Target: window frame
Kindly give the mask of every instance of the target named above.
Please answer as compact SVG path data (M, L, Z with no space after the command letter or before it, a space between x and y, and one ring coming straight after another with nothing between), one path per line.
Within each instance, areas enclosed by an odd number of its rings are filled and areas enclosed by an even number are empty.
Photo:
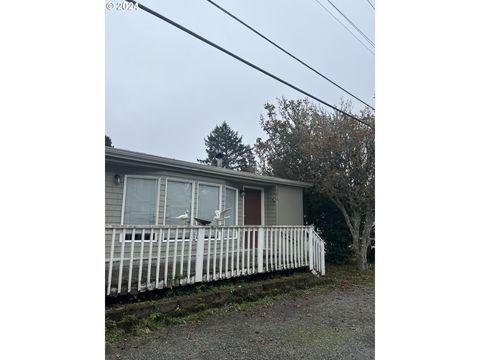
M223 184L210 182L202 181L197 181L196 187L197 191L196 202L195 217L199 218L198 217L199 205L200 185L214 186L219 188L219 199L218 208L221 212L223 210L222 207L222 198L223 200L222 194ZM213 220L212 221L212 225L214 225Z
M231 186L225 185L225 199L224 208L226 208L227 191L228 189L236 191L235 192L235 212L236 216L235 217L235 221L234 225L225 225L228 226L238 226L239 213L238 209L239 195L239 189Z
M126 198L127 182L129 178L146 179L151 179L157 181L157 196L155 218L155 226L158 226L159 208L160 203L161 181L161 176L135 175L123 175L123 186L122 201L121 218L120 225L125 225L124 223ZM153 242L157 241L154 231L154 239L150 240ZM133 239L134 242L141 242L142 240L137 240ZM138 224L132 225L133 226L137 226L141 227L142 225ZM118 242L122 242L122 237L121 235ZM133 240L123 240L127 243ZM152 226L149 224L143 224L146 226ZM144 240L146 242L151 242L148 240Z
M193 226L193 220L195 192L195 181L186 179L171 177L166 177L165 180L165 192L164 199L163 220L163 225L166 226L178 226L178 223L177 225L173 224L166 224L166 209L168 194L168 182L169 180L175 182L189 183L193 186L191 186L192 192L191 196L190 221L190 226Z

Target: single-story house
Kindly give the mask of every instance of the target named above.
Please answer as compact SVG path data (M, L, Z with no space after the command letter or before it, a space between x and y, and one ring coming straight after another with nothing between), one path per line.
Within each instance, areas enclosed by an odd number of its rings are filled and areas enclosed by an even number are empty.
M307 183L178 160L105 146L105 230L106 294L110 295L158 289L165 287L246 275L262 272L297 268L307 266L323 274L323 243L312 227L303 225L303 190L311 185ZM204 227L196 219L211 222Z

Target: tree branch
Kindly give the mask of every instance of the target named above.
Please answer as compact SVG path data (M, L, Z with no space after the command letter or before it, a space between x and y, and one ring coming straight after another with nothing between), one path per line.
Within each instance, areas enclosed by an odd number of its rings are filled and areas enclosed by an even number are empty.
M350 216L346 210L343 204L338 198L331 194L328 194L329 197L335 204L339 209L343 215L347 224L348 227L352 235L352 237L355 231L350 219Z

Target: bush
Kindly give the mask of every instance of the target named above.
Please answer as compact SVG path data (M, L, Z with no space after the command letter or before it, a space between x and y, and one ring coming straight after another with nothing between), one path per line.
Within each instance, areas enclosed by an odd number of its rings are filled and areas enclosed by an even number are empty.
M345 264L350 262L354 254L351 248L352 241L350 232L340 211L333 202L324 195L319 193L313 189L309 189L305 191L304 202L305 223L310 225L313 224L316 230L325 241L326 261L335 264Z

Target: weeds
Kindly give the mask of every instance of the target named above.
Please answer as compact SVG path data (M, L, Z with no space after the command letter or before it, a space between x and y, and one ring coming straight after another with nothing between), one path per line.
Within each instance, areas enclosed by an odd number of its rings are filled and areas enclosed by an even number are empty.
M105 337L107 343L114 343L128 336L142 336L170 325L184 325L201 321L206 317L217 314L223 314L236 311L245 311L253 308L273 306L277 302L290 297L306 297L327 292L337 288L360 287L358 286L374 287L375 271L374 266L363 272L357 271L353 265L329 265L327 274L323 279L327 280L320 282L315 286L301 289L295 288L284 288L281 293L274 295L267 295L253 300L248 293L243 297L243 301L227 303L217 308L208 308L206 303L199 311L189 313L178 306L172 313L167 315L156 311L149 313L145 318L139 319L132 315L126 315L116 322L111 320L105 320ZM216 286L211 284L202 284L187 292L181 291L177 294L174 289L165 297L172 297L180 295L219 291L219 288L232 294L236 289L253 283L246 280L220 283ZM302 273L290 275L286 278L297 277L301 279ZM278 280L281 286L281 277L271 277Z

